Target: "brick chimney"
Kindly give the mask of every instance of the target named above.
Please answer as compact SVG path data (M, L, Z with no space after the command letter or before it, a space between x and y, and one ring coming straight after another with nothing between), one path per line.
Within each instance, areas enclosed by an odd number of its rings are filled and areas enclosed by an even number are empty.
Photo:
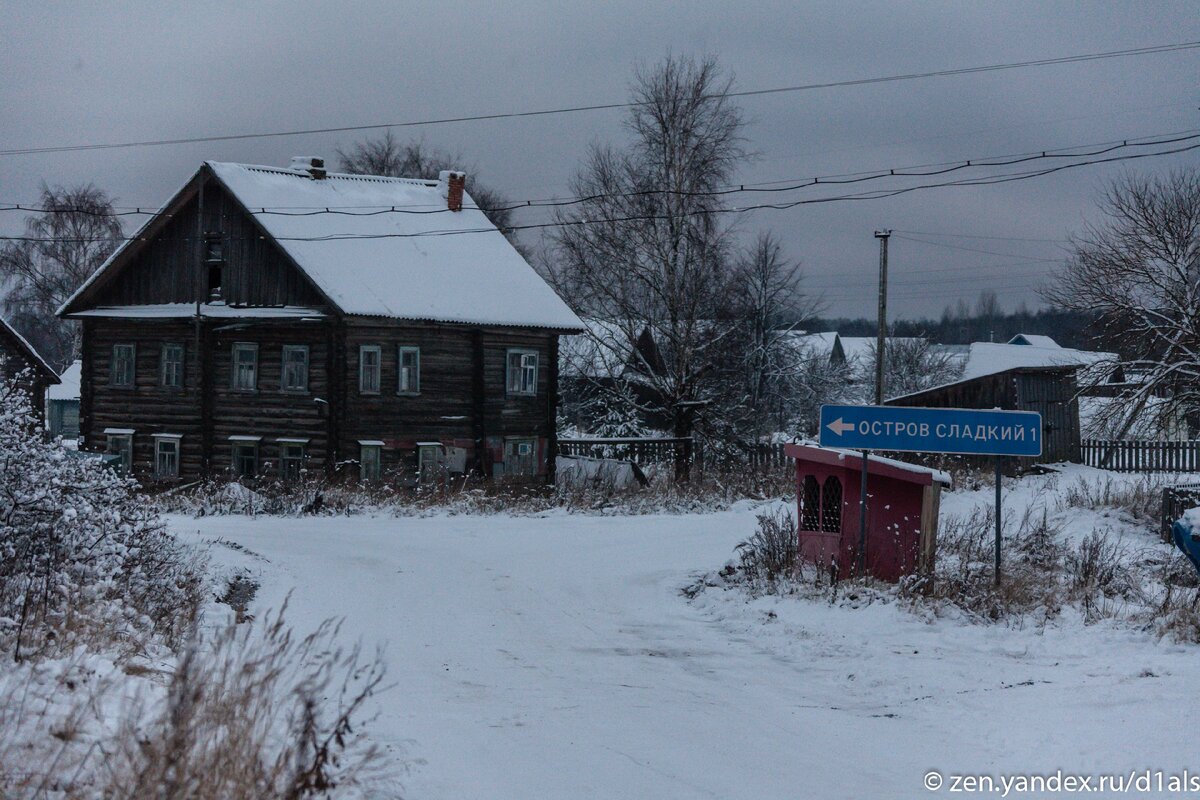
M446 199L448 210L456 212L462 209L466 173L452 170L444 170L439 173L439 190Z
M327 175L323 158L304 156L295 156L291 158L289 167L293 170L306 172L314 179L324 179Z

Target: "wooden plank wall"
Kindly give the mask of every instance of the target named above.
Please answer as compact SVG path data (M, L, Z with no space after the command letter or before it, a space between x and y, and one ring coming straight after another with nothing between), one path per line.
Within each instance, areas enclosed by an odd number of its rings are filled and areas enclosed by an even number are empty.
M292 267L275 243L262 237L254 224L215 181L209 181L204 187L204 232L221 232L224 257L222 299L229 304L267 306L290 305L320 307L325 302L305 278ZM195 302L197 290L194 268L198 251L196 243L198 199L192 198L165 226L162 232L144 247L112 282L102 288L94 301L101 306L110 306ZM199 291L206 293L207 272L202 268Z

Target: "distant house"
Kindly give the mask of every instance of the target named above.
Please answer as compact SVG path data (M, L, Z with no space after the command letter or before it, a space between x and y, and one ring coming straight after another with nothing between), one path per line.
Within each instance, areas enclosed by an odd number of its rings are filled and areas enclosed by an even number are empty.
M1037 367L1072 367L1078 370L1077 382L1087 394L1094 387L1104 384L1120 384L1126 380L1117 353L1079 350L1061 347L1049 337L1019 334L1007 343L976 342L970 345L962 377L968 379L1016 368Z
M847 355L838 332L828 332L810 333L797 331L789 334L787 340L798 350L811 353L815 356L826 360L831 366L838 367L845 366L847 362Z
M59 382L58 375L24 337L19 334L6 320L0 317L0 356L2 360L1 373L7 380L21 375L22 379L18 385L29 393L32 406L36 414L41 415L44 407L47 388Z
M886 400L887 405L918 407L991 409L1034 411L1041 414L1043 430L1043 455L1037 462L1079 462L1081 441L1079 404L1075 376L1079 365L1012 366L997 364L997 369L979 374L967 374L954 382Z
M80 392L81 362L76 359L59 377L61 382L48 388L46 395L47 428L52 438L60 436L66 439L77 439L79 432L79 414Z
M220 474L296 479L303 469L325 474L349 470L363 479L419 479L443 472L553 480L559 335L580 332L584 325L477 207L464 189L464 173L448 171L433 180L328 173L321 159L297 158L287 168L208 162L63 305L59 315L82 322L80 429L82 449L117 454L124 468L150 481Z

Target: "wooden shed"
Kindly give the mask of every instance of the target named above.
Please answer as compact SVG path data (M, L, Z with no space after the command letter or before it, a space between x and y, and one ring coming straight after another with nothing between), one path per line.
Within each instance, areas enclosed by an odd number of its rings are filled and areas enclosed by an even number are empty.
M865 571L880 580L895 581L908 574L931 571L934 563L941 488L950 484L949 476L940 471L869 455L866 545L863 561ZM858 564L862 459L860 452L789 443L784 452L796 461L798 539L801 557L815 564L836 566L839 575L852 575Z
M1066 366L1018 367L970 378L887 400L886 405L917 407L989 409L1032 411L1041 413L1043 429L1043 454L1040 459L1012 459L1011 462L1078 462L1080 458L1080 425L1075 374L1079 365Z

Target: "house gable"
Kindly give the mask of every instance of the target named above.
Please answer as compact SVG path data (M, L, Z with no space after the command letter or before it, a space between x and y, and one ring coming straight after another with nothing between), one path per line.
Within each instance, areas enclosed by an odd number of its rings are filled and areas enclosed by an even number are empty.
M318 307L331 305L272 238L264 235L253 216L217 181L210 178L205 167L146 226L127 242L59 312L67 315L99 307L149 306L210 301L209 267L219 270L220 302L230 306L270 307L283 306ZM197 241L198 235L219 245L221 261L196 267L201 248Z

